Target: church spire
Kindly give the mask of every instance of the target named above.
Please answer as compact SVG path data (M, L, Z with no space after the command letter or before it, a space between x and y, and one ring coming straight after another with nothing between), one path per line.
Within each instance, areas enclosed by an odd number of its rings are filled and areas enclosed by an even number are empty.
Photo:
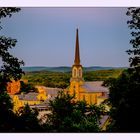
M72 67L72 76L71 81L76 81L83 82L82 73L83 73L82 70L82 65L80 63L80 56L79 45L78 30L77 28L76 33L76 38L75 53L75 58L74 63Z
M76 40L75 53L75 57L74 64L76 65L80 65L80 58L79 45L79 40L78 33L78 29L77 27L76 34Z

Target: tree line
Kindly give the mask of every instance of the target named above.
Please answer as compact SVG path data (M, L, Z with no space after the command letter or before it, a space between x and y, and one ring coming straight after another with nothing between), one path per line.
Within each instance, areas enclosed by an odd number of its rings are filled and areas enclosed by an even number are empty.
M64 89L68 87L70 83L71 73L72 72L56 72L42 71L39 71L35 72L31 72L25 73L25 75L21 78L28 80L28 83L34 86L36 85L40 85L48 87L53 87L62 88ZM119 76L122 73L123 69L111 69L109 70L99 70L93 71L83 72L83 76L85 81L103 81L111 77L111 78L115 78Z

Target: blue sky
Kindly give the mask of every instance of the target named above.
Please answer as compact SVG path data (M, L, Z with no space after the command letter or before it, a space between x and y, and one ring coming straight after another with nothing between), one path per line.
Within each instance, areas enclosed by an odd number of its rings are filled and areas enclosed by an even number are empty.
M19 58L24 60L26 66L72 66L74 59L75 43L76 37L76 28L79 27L79 38L80 50L81 64L84 66L128 66L128 56L125 51L132 47L129 43L131 36L127 24L128 17L126 15L127 8L104 8L106 7L99 8L95 7L91 8L52 8L50 7L46 8L40 7L42 8L21 8L20 12L15 14L10 18L3 19L1 24L4 30L1 30L1 34L4 35L9 36L18 40L17 46L11 50L11 53Z

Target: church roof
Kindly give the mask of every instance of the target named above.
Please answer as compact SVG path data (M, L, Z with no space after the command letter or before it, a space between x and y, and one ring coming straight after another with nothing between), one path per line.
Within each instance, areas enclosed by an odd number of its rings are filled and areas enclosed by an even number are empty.
M85 89L87 93L88 91L89 93L92 92L100 92L109 93L109 89L106 87L102 86L103 81L96 81L92 82L84 82L84 83L81 87Z

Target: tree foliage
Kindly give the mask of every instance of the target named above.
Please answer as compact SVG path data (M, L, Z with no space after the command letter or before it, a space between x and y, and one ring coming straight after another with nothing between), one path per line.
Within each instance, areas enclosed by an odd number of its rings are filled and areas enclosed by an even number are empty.
M35 87L35 86L29 83L25 83L24 81L20 81L20 89L19 94L23 93L27 94L25 93L34 92L38 92L38 91Z
M18 122L19 122L17 126L18 129L15 131L20 132L41 132L43 131L43 127L41 127L40 122L41 121L37 118L38 116L39 111L38 113L38 111L34 109L34 110L30 108L31 107L27 104L26 103L25 107L24 107L19 110L18 117Z
M11 49L16 46L17 40L15 39L9 38L11 37L0 36L0 56L3 63L3 64L0 69L0 131L3 132L17 132L20 130L31 131L31 129L24 129L26 128L31 128L31 125L29 124L25 123L27 122L32 123L36 121L36 117L36 115L31 112L29 108L25 107L22 112L20 117L16 115L13 111L13 104L11 100L11 98L6 92L7 81L8 82L12 81L10 80L12 79L16 80L20 79L23 73L23 72L20 66L24 64L24 62L19 60L15 57L9 53L9 49ZM19 12L20 8L7 8L3 7L5 8L0 8L0 22L1 20L1 19L7 17L11 17L13 13ZM36 130L32 128L32 131ZM28 110L29 110L29 112L25 111ZM37 122L36 122L36 126L37 126Z
M139 117L140 119L140 115L136 113L139 109L140 105L139 99L140 97L139 90L140 92L140 75L131 70L126 70L116 79L111 79L107 81L106 82L105 84L110 87L110 92L108 102L111 106L110 115L112 119L111 124L108 128L107 132L108 131L123 132L140 132L140 127L139 129L140 122Z
M11 99L7 93L6 92L2 92L4 93L0 94L0 132L5 132L9 131L8 132L13 130L14 127L12 126L14 126L13 123L15 119L15 116L12 110L13 109L13 105L11 101Z
M50 105L51 114L48 114L47 117L49 119L47 119L45 127L47 131L52 132L99 132L100 130L99 124L101 115L102 115L103 111L100 106L93 105L91 106L87 105L87 103L83 101L74 101L74 96L60 92L58 95L54 100L50 101Z
M19 67L24 64L24 62L19 60L15 57L9 53L9 49L10 49L16 46L17 41L16 39L12 39L11 37L0 36L0 56L3 63L3 64L0 69L0 93L5 90L6 90L6 86L8 81L9 83L12 78L16 80L20 79L23 73L22 69ZM20 8L16 8L12 7L14 8L0 8L0 22L1 20L1 19L7 17L11 17L13 13L19 12Z
M131 31L132 39L130 41L131 45L132 43L133 48L128 50L127 49L127 53L132 57L129 58L130 66L134 67L136 66L140 66L140 8L136 8L132 7L134 8L128 8L128 10L126 14L130 17L130 20L127 21L128 26L132 32Z
M140 30L140 8L128 8L128 10L126 14L132 18L126 23L128 24L130 29L133 30L131 34L132 36L132 40L131 38L130 42L132 45L134 47L126 52L130 55L131 55L130 60L129 58L131 68L129 68L126 70L117 78L116 79L112 78L106 81L104 84L109 87L110 92L108 102L111 106L110 115L111 119L110 121L110 125L108 125L107 131L116 132L140 132L140 117L139 113L137 113L140 107L140 101L139 103L140 95L139 93L140 89Z

